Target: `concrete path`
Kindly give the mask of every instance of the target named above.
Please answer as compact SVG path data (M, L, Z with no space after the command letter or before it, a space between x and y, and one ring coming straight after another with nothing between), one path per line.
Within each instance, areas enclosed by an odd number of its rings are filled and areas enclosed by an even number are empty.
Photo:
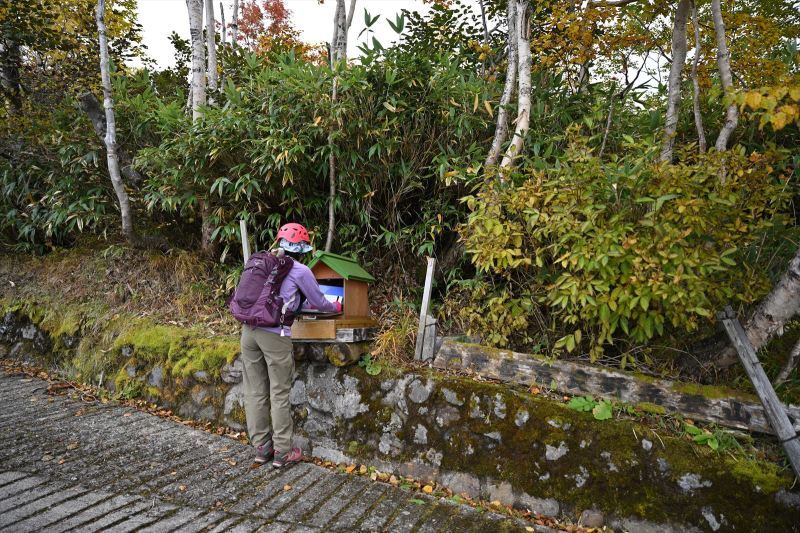
M63 396L47 396L45 381L0 374L0 531L174 531L384 531L525 531L524 525L496 515L403 491L389 485L331 471L306 462L280 471L265 466L252 470L252 450L248 446L129 408L73 400Z

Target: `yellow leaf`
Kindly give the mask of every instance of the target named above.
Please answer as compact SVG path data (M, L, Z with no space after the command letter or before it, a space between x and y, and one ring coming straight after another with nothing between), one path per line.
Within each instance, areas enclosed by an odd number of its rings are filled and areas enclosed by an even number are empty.
M479 103L479 97L477 93L476 93L474 98L473 107L473 113L476 111Z
M484 101L484 107L489 115L489 116L493 118L493 111L490 103L488 102L490 101Z
M745 94L745 104L749 106L752 109L757 109L760 105L762 100L762 96L760 92L752 91Z
M292 486L288 484L285 484L283 488L284 491L288 491L292 489Z
M433 487L430 485L425 485L422 489L423 492L427 494L431 494L433 491Z
M181 485L178 487L180 491L184 491L188 488L184 485Z
M359 473L362 474L368 473L367 472L368 469L367 469L366 465L361 465L359 469Z
M349 474L353 472L355 470L356 466L357 465L351 464L353 465L350 465L345 468L345 472Z

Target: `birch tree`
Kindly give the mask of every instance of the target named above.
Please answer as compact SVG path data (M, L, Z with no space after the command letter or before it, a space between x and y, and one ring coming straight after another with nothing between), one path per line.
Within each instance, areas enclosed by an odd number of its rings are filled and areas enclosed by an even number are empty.
M531 58L528 25L528 14L529 6L526 0L509 0L516 4L516 24L515 29L517 45L518 63L518 102L514 136L505 153L500 165L503 168L511 167L515 159L521 155L525 136L529 127L531 104Z
M231 30L231 43L234 47L238 45L238 40L237 42L238 34L238 26L239 4L239 0L234 0L233 3L232 15Z
M789 264L787 269L768 295L761 302L746 322L744 328L751 343L755 350L761 349L774 335L782 332L784 325L800 311L800 249L798 249Z
M189 17L191 54L191 104L193 121L198 120L202 115L201 107L206 104L206 87L205 54L203 40L203 0L186 0Z
M693 111L698 137L698 148L700 153L705 153L707 149L703 120L700 105L700 90L698 78L698 68L701 51L701 44L696 0L692 0L691 6L692 18L692 23L694 31L694 44L695 48L691 74L693 89Z
M508 108L513 95L517 77L518 45L516 26L517 13L516 8L517 4L516 0L510 0L507 5L508 47L507 58L508 62L504 87L498 106L496 127L493 141L487 156L484 166L486 168L496 165L501 153L502 146L506 141L508 134Z
M346 61L347 37L355 9L356 0L351 0L349 11L346 11L345 0L337 0L336 8L334 16L334 32L330 47L330 64L333 74L331 96L331 110L333 116L338 98L338 78L336 74L336 69L340 62ZM325 251L331 251L335 230L336 168L336 161L334 152L333 131L328 136L329 148L328 168L329 172L328 224L325 247ZM335 127L335 119L331 127Z
M717 47L717 60L720 79L723 90L726 95L730 95L733 90L733 84L732 73L730 63L730 56L726 41L725 28L720 5L720 0L712 0L711 8ZM738 109L736 104L732 102L727 107L725 116L725 120L717 138L715 145L716 151L721 152L727 150L728 140L738 124Z
M98 0L95 15L99 38L100 58L100 69L104 99L104 104L106 125L104 141L106 148L108 169L113 188L117 197L120 209L122 221L122 231L128 241L132 243L135 239L130 202L121 177L117 152L117 145L114 106L111 83L107 35L105 21L105 0Z
M0 35L0 93L5 96L10 105L10 112L12 115L17 114L21 111L22 107L20 76L19 75L21 62L21 56L19 43L15 41L13 37L9 35Z
M218 69L216 49L216 24L214 12L213 0L205 0L206 38L206 44L208 60L207 63L207 77L209 90L213 92L217 90L218 86ZM210 100L213 104L213 95Z
M687 24L690 4L690 0L680 0L675 11L672 38L672 60L668 82L668 97L661 153L659 158L661 162L668 163L672 162L674 141L677 129L680 107L681 76L687 53Z
M225 15L224 6L220 0L219 8L220 6L221 30L221 42L224 47L227 43L227 31Z

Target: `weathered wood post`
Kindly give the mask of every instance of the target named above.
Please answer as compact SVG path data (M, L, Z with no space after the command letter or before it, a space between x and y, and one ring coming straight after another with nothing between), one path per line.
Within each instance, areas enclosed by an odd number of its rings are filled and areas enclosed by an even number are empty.
M767 417L785 450L796 476L800 476L800 435L795 430L787 414L786 408L778 398L745 332L730 306L727 306L723 312L718 315L738 354L748 376L753 384L765 411Z
M240 230L242 243L243 255L243 260L245 265L249 259L250 255L250 250L248 234L245 220L240 220Z
M434 270L436 259L428 257L427 262L427 269L422 301L421 305L418 332L416 340L415 351L415 360L422 361L426 361L433 358L435 346L436 328L436 320L429 315L430 297L432 287Z

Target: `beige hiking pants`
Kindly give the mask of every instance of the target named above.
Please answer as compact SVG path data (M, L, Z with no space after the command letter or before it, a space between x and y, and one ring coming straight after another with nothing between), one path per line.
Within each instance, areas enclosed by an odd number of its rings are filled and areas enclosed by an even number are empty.
M244 325L242 329L241 344L241 353L244 367L243 382L245 393L245 410L248 433L252 444L256 447L267 442L271 435L276 451L285 452L290 451L293 433L293 424L289 397L294 371L294 362L291 338Z

